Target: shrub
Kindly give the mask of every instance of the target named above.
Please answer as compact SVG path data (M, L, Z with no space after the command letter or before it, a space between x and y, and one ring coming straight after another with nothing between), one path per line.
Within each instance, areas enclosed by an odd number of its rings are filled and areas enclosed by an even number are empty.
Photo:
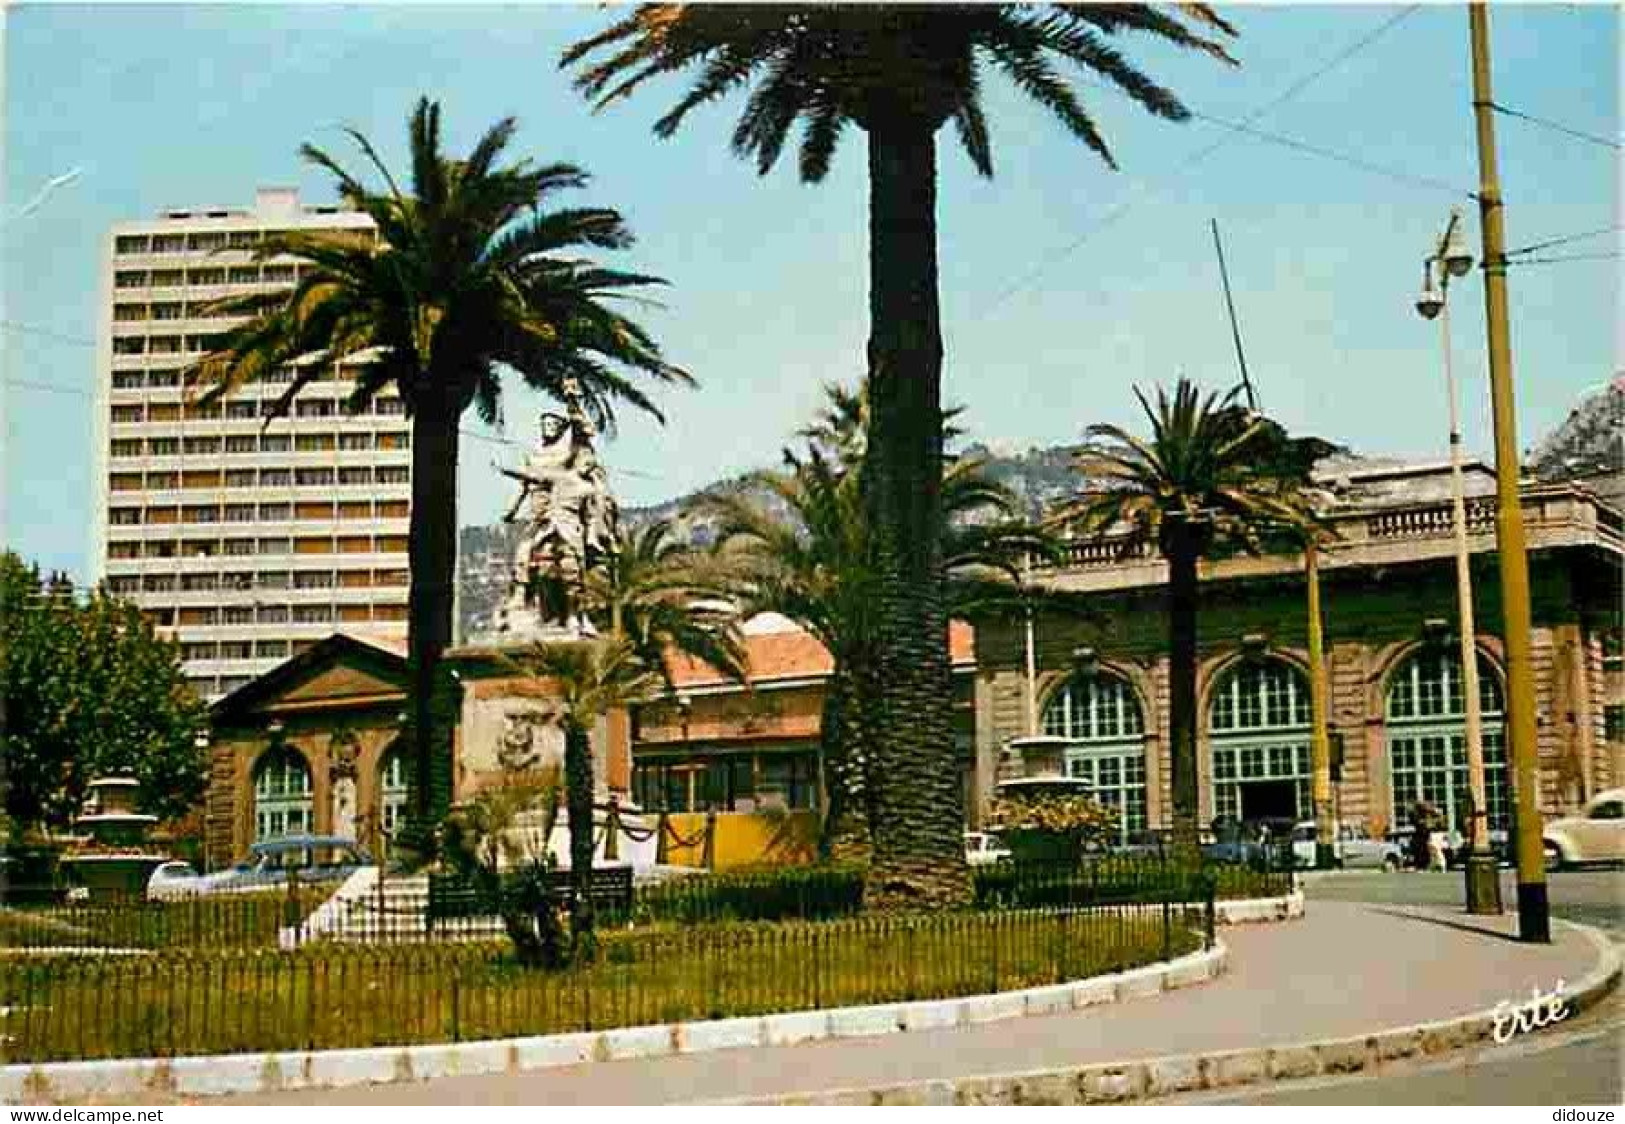
M1101 843L1117 834L1117 810L1082 794L1039 791L996 796L992 802L989 817L1006 842L1018 862L1073 863L1080 859L1087 845Z
M669 881L638 890L634 903L634 920L685 922L720 921L824 920L858 914L862 905L864 873L860 867L833 865L792 867L701 875Z

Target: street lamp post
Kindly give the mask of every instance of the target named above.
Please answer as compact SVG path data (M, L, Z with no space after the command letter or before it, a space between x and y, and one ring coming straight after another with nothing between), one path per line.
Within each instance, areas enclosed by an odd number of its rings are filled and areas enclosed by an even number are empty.
M1464 864L1467 910L1474 914L1499 914L1502 908L1497 860L1489 848L1481 712L1462 459L1462 443L1453 370L1448 310L1448 287L1451 277L1464 276L1474 261L1464 242L1459 213L1453 212L1434 252L1424 262L1424 288L1415 305L1423 318L1440 320L1443 361L1448 408L1460 652L1465 714L1465 733L1470 801L1467 857Z

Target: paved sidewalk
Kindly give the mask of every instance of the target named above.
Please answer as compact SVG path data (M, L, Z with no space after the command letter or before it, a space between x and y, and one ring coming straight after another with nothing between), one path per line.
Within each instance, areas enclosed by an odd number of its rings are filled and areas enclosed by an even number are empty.
M1560 978L1574 985L1598 963L1595 947L1581 932L1559 925L1550 946L1517 943L1514 917L1482 918L1413 908L1316 901L1302 921L1221 929L1231 949L1230 972L1212 983L1144 999L1070 1012L945 1030L582 1065L559 1069L236 1098L238 1103L379 1104L647 1104L703 1102L1064 1067L1352 1036L1486 1010L1504 999L1526 999L1534 986L1549 993Z

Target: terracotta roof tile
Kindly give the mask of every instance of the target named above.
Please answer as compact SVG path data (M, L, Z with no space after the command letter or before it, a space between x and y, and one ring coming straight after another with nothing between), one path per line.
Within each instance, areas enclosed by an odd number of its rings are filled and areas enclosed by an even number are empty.
M798 629L746 635L745 640L751 679L758 683L778 680L829 676L833 665L828 652L819 641L807 632ZM726 683L726 679L710 666L680 654L673 661L673 677L679 688ZM953 667L975 666L974 630L968 623L956 620L950 623L950 656Z

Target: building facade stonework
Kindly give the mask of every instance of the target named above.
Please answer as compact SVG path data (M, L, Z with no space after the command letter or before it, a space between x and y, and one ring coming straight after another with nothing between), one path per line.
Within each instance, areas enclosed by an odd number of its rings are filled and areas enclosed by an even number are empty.
M218 702L213 709L209 782L205 811L205 851L207 866L218 869L242 858L254 841L296 834L350 834L374 852L387 851L388 837L405 818L409 763L402 735L407 679L405 657L390 648L338 634L317 644Z
M215 869L243 858L252 843L282 836L307 834L351 836L374 854L387 857L393 836L408 816L412 759L403 734L407 715L407 661L399 648L387 642L335 633L213 704L209 780L205 801L206 864ZM563 750L554 722L559 692L546 681L515 675L511 667L467 649L453 651L449 660L459 683L459 717L453 738L453 799L465 800L509 767L556 763ZM611 793L626 798L630 773L626 714L617 711L603 718L591 733L600 800ZM516 760L504 752L504 738L513 732L507 718L516 710L537 717L523 750L537 760Z
M1339 537L1322 560L1329 731L1342 756L1334 797L1340 819L1378 834L1405 824L1411 805L1425 799L1458 823L1466 786L1453 550L1448 503L1436 499L1436 471L1414 468L1355 473L1350 483L1363 498L1335 514ZM1029 729L1026 635L1023 626L982 621L976 630L978 796L988 798L1009 739L1033 733L1067 737L1066 764L1124 812L1124 833L1171 826L1166 566L1145 549L1123 555L1112 543L1076 543L1066 563L1041 573L1039 581L1082 594L1089 612L1079 617L1038 616L1033 625L1037 729ZM1305 581L1302 556L1269 555L1203 563L1199 625L1198 769L1201 819L1309 819L1310 739ZM1549 814L1571 809L1595 791L1625 783L1625 750L1606 714L1622 702L1617 653L1622 536L1620 516L1582 488L1547 485L1524 491L1533 591L1533 640L1541 808ZM1493 630L1501 615L1488 470L1477 465L1469 522L1492 826L1504 826L1511 798L1502 727L1504 696L1503 645Z
M1340 820L1377 834L1405 825L1411 805L1426 800L1459 826L1467 787L1451 524L1435 468L1353 471L1333 521L1339 535L1321 562L1330 735L1341 756L1333 791ZM1123 839L1171 824L1166 566L1149 553L1092 540L1073 543L1064 564L1037 573L1036 580L1077 593L1081 612L1039 614L1032 625L1034 681L1027 682L1027 630L1019 619L953 623L954 726L966 777L968 826L982 822L1010 740L1035 732L1059 739L1062 765L1119 808ZM804 860L811 856L825 797L819 730L830 657L815 639L784 621L757 619L745 627L752 682L748 688L693 660L673 659L676 694L610 714L593 734L601 796L669 817L683 839L715 827L710 848L674 845L667 861L725 866ZM207 818L210 863L230 862L258 838L298 831L330 832L350 821L362 842L381 850L407 804L400 731L405 709L406 661L388 644L334 635L217 703ZM1201 819L1309 819L1310 727L1305 579L1301 554L1206 561L1203 565L1199 625L1198 769ZM1549 815L1570 810L1600 790L1625 785L1625 687L1619 603L1625 531L1620 515L1582 487L1545 485L1526 489L1523 499L1530 557L1540 808ZM1513 798L1503 736L1505 687L1490 472L1474 466L1469 521L1491 824L1504 829ZM460 684L453 795L463 799L500 768L500 728L515 706L548 709L548 684L515 679L510 665L471 647L448 654Z

